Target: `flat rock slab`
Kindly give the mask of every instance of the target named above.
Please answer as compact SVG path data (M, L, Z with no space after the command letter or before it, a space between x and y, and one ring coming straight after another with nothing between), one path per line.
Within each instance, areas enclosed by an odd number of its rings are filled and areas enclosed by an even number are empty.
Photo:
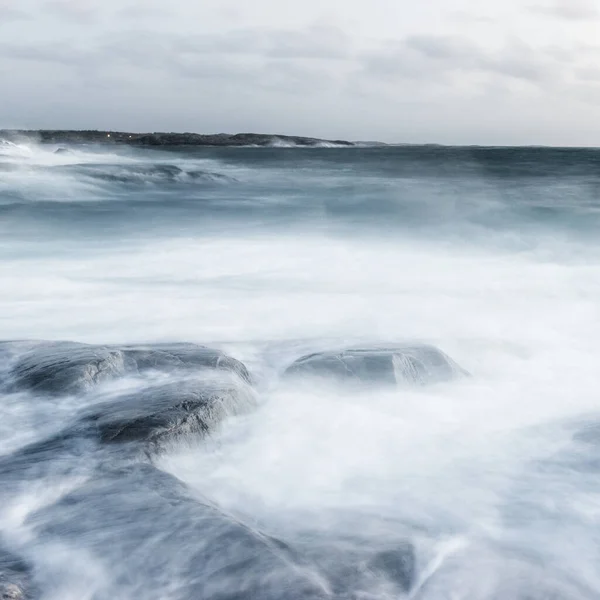
M284 376L316 376L333 378L344 381L383 384L408 384L419 385L447 381L467 375L466 371L440 350L430 345L401 345L397 346L359 348L320 352L305 356L297 360L285 371Z
M149 465L141 464L100 474L53 505L32 515L28 521L40 545L64 543L74 554L82 550L101 557L107 575L99 577L94 595L97 600L110 600L114 598L169 598L175 600L205 599L224 600L281 600L313 600L327 597L317 580L295 563L294 559L277 541L223 513L216 507L191 494L181 482ZM77 566L70 568L67 560L63 577L78 577Z
M246 381L250 381L250 376L245 366L239 361L218 350L192 344L169 344L122 346L112 346L92 345L69 342L40 342L34 345L14 362L9 377L11 388L18 390L25 389L54 395L80 393L91 389L100 383L128 375L153 370L163 371L184 370L211 369L223 370L234 373Z
M231 515L187 487L179 480L149 464L135 464L118 469L105 469L54 504L31 515L27 523L36 539L36 545L63 543L74 553L82 551L101 557L106 575L100 574L94 597L98 600L117 598L169 598L175 600L208 599L215 600L345 600L372 597L362 591L385 588L390 598L404 598L414 584L417 573L415 550L409 541L384 549L365 544L349 546L336 538L324 537L316 553L306 552L303 536L289 538L263 531L257 522L244 523L243 518ZM65 576L77 575L77 565L71 567L67 559Z

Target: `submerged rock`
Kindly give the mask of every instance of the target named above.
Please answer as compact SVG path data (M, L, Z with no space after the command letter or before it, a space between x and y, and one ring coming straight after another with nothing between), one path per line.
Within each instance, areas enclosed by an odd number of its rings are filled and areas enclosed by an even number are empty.
M25 600L32 597L33 594L30 569L26 563L4 548L0 546L0 600Z
M114 598L165 598L180 599L203 598L217 600L247 599L280 600L302 600L328 597L318 579L297 564L293 556L285 548L253 526L248 526L192 493L177 479L148 464L136 464L125 468L104 471L51 506L32 515L28 522L41 546L62 543L67 553L87 552L101 557L107 572L98 574L94 596L99 600ZM61 566L67 577L72 573L77 576L78 565L69 563L68 558Z
M398 585L403 592L408 593L413 585L416 577L416 560L414 546L408 542L398 547L377 553L369 563L368 567L371 571L388 579Z
M597 415L592 418L588 418L585 422L578 424L573 433L573 440L581 443L598 447L600 444L600 420Z
M131 346L111 346L91 345L68 342L42 342L37 344L16 361L11 370L12 385L16 389L27 389L52 394L67 394L87 391L102 382L118 378L128 374L135 374L150 370L169 371L185 369L190 370L205 368L223 370L235 373L245 381L249 381L250 377L246 368L242 363L218 350L192 344L166 344Z
M597 600L598 594L560 565L560 561L547 561L528 553L521 553L515 549L484 547L478 545L472 548L467 545L465 549L445 554L442 561L435 557L430 567L425 569L420 581L409 595L415 600L421 600L461 598L475 600Z
M328 580L330 589L334 598L364 598L369 597L404 598L413 588L418 578L416 552L415 545L409 540L398 540L389 547L382 549L376 540L362 537L358 534L356 538L346 532L342 539L328 532L321 537L311 531L310 540L315 549L309 549L310 559Z
M349 381L386 384L422 384L446 381L467 375L466 371L440 350L429 345L408 345L391 347L387 346L320 352L303 357L295 361L285 372L285 376L309 375L334 378Z

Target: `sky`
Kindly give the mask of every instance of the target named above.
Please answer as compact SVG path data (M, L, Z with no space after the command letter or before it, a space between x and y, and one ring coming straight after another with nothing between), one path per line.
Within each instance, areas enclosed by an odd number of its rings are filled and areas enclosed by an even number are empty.
M600 0L250 0L0 0L0 128L106 129L134 131L257 132L318 136L323 138L418 143L471 144L530 144L600 146Z

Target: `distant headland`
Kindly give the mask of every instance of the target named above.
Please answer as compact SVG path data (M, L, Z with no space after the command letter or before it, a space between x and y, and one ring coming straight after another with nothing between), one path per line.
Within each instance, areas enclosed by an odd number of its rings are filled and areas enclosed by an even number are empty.
M258 146L270 147L277 146L318 147L336 146L351 147L358 144L343 140L328 140L316 138L296 136L247 133L228 134L166 133L157 132L151 133L139 133L112 131L84 130L0 130L0 138L11 141L17 141L25 139L47 144L72 144L93 143L118 144L136 146L218 146L225 147Z

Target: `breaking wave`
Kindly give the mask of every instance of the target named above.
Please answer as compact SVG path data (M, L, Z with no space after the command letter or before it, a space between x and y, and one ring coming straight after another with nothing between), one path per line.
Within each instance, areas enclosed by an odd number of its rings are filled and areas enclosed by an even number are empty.
M127 184L149 184L199 182L219 182L226 183L234 180L224 174L196 169L185 170L175 165L167 164L161 165L143 165L126 167L121 165L80 166L75 169L78 173L86 177L111 182Z
M3 140L0 149L0 172L4 174L0 182L0 205L24 202L56 201L63 202L102 200L120 198L124 187L175 186L189 187L235 183L235 176L219 171L219 163L209 160L181 160L172 162L174 157L168 153L159 156L167 161L151 163L139 152L132 152L127 149L117 149L97 147L62 147L15 143Z

